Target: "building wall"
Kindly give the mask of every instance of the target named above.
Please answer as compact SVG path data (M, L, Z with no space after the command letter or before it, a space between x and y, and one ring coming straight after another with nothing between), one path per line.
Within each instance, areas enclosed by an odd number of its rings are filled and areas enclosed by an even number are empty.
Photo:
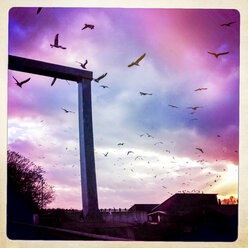
M133 223L142 224L146 222L147 222L147 213L144 211L140 211L136 212L101 212L102 215L104 220L107 222L116 222Z

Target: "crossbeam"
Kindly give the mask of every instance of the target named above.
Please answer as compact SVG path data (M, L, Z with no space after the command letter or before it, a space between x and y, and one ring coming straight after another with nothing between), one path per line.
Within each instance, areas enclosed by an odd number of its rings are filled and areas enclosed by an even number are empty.
M68 67L60 65L44 62L25 58L9 55L9 66L8 64L9 69L28 73L37 74L50 77L63 79L73 81L79 82L83 80L81 79L86 79L90 80L94 79L92 77L93 73L90 71Z
M102 219L98 208L98 204L96 180L95 166L93 137L92 114L91 91L91 82L93 74L91 71L83 70L34 60L9 55L9 61L8 68L12 70L24 72L46 76L74 81L78 82L78 103L79 125L79 134L80 156L81 180L83 210L84 219L87 221L101 221Z

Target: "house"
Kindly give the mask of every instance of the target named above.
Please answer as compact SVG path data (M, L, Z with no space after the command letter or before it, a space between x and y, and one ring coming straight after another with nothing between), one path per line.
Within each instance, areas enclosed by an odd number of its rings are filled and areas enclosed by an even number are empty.
M160 204L154 208L148 214L148 221L158 223L164 220L169 216L184 216L190 214L199 212L204 211L205 207L210 206L218 206L217 194L207 194L187 193L176 193L171 197Z
M171 232L174 234L178 235L177 239L184 240L218 241L233 241L237 238L238 222L238 205L221 205L217 198L217 194L180 193L177 193L154 208L148 214L148 223L159 225L161 230L165 230L166 233Z

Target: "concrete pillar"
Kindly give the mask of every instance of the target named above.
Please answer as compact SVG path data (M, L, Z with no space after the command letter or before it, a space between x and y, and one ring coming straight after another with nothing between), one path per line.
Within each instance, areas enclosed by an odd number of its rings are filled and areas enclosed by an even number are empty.
M80 82L78 82L78 100L79 122L79 131L80 153L81 181L82 195L83 211L84 221L98 221L102 220L101 215L98 208L97 187L96 182L95 163L94 156L93 131L92 122L92 114L91 91L91 81L87 79L84 79Z

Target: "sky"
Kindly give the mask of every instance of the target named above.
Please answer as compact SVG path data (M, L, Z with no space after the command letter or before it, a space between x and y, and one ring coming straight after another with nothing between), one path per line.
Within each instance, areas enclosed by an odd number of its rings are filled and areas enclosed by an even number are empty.
M9 12L9 54L36 60L82 69L76 61L84 63L87 58L87 70L92 71L94 79L107 72L107 76L98 82L92 81L92 100L95 161L99 208L128 208L136 203L159 204L177 192L193 192L216 193L221 199L232 195L238 198L239 130L239 51L240 19L238 11L230 9L149 9L107 8L44 8L37 14L37 8L12 8ZM78 102L77 82L58 79L51 88L53 78L8 70L8 149L15 151L28 158L47 172L43 175L47 182L54 187L56 199L48 207L73 208L82 209L79 151ZM50 47L59 32L59 43L64 49ZM127 67L130 63L135 61L145 52L145 57L139 62L139 66ZM16 85L13 76L19 81L32 78L20 88ZM86 23L94 25L94 29L82 29ZM216 57L210 53L230 53ZM62 108L76 113L65 113ZM220 25L233 22L229 27ZM153 95L140 95L141 91ZM200 107L195 110L188 107ZM104 88L100 86L105 85L110 88Z

